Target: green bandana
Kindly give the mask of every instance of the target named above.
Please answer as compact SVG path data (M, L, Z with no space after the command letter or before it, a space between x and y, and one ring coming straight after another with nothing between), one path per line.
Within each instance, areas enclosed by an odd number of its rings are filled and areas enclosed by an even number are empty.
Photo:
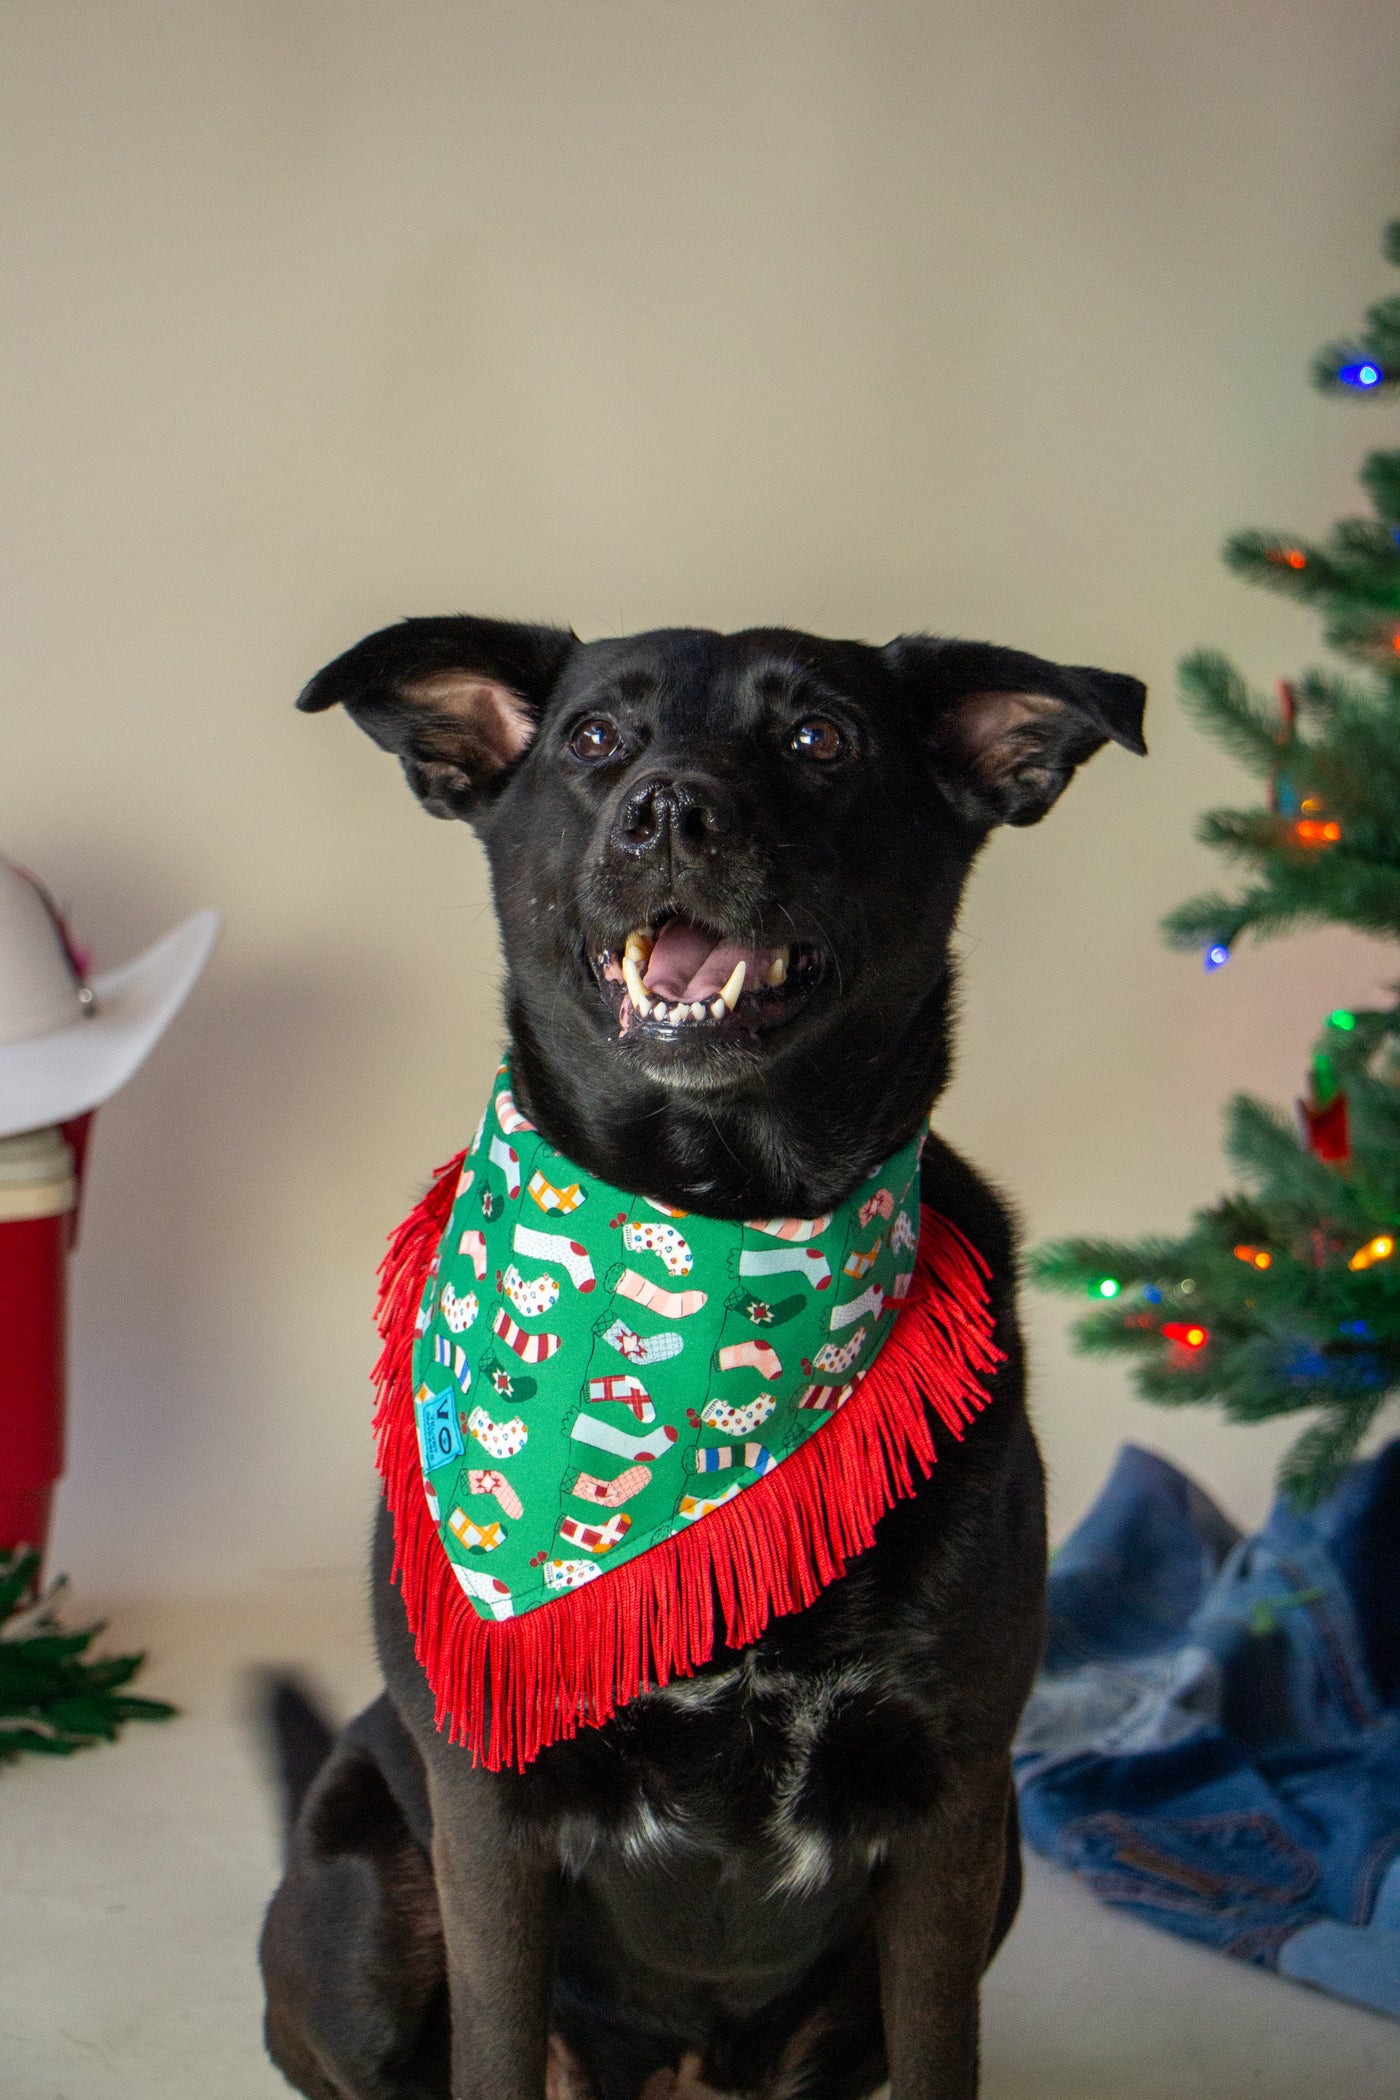
M917 1137L827 1216L721 1221L624 1192L587 1174L557 1153L514 1106L506 1070L461 1169L450 1214L420 1300L412 1368L415 1421L429 1512L456 1579L480 1617L504 1621L553 1602L699 1524L771 1474L848 1402L874 1361L909 1290L918 1242Z
M776 1617L805 1608L875 1541L878 1520L935 1465L934 1422L959 1440L988 1398L982 1379L998 1364L985 1263L952 1223L918 1202L916 1139L827 1217L727 1222L677 1211L588 1177L545 1143L513 1104L506 1071L470 1151L449 1164L393 1235L381 1273L375 1443L394 1535L394 1574L442 1731L489 1769L524 1768L539 1752L711 1659L719 1640L745 1647Z

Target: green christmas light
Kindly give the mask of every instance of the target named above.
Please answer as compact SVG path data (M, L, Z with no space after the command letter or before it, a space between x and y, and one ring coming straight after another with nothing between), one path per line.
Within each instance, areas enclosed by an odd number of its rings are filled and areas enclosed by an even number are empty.
M1348 1010L1337 1009L1328 1016L1328 1024L1337 1029L1346 1032L1353 1030L1356 1025L1355 1015Z
M1096 1287L1097 1295L1107 1299L1112 1298L1118 1294L1120 1287L1119 1282L1110 1276L1098 1282Z

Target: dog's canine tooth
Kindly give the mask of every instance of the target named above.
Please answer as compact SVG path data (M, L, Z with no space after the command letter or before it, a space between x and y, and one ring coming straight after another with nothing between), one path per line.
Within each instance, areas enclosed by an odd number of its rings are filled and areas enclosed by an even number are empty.
M747 960L742 958L736 963L728 980L719 995L727 1009L732 1012L742 993L747 972Z
M650 1000L645 990L640 970L630 945L631 938L629 935L629 945L623 960L622 967L624 982L634 1008L645 1017L650 1011Z
M769 987L781 986L785 981L788 967L785 953L779 952L770 965L767 973L766 982Z
M645 929L634 929L627 935L624 947L624 955L638 961L643 968L649 960L654 944L650 935Z

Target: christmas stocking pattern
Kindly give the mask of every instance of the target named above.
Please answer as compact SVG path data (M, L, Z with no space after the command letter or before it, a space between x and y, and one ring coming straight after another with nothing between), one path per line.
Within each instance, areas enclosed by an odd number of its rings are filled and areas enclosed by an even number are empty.
M646 1366L660 1364L680 1354L684 1347L684 1337L673 1331L666 1331L644 1338L619 1317L603 1329L603 1339L628 1361Z
M800 1277L818 1291L828 1289L831 1279L831 1270L825 1254L817 1247L792 1246L771 1250L752 1250L741 1252L738 1264L738 1275L744 1279L765 1281L775 1275L790 1273Z
M718 1356L719 1368L724 1372L752 1367L765 1381L774 1382L781 1376L783 1366L780 1358L771 1345L763 1341L750 1340L720 1348Z
M834 1412L839 1410L857 1389L858 1381L853 1381L843 1385L823 1384L808 1385L799 1396L796 1403L799 1408Z
M693 1454L694 1469L700 1473L716 1472L736 1467L749 1468L759 1476L772 1470L777 1462L761 1444L751 1442L743 1445L698 1448Z
M512 1262L507 1268L497 1284L522 1318L538 1318L549 1312L558 1301L561 1287L555 1279L547 1275L527 1280Z
M596 1279L594 1269L586 1248L577 1240L566 1235L546 1232L518 1223L514 1227L513 1244L516 1251L536 1259L554 1263L564 1268L575 1288L584 1294L594 1290Z
M491 1418L483 1407L477 1406L470 1413L467 1424L469 1433L493 1457L499 1460L507 1460L518 1456L528 1443L528 1430L522 1418L513 1417L504 1422L497 1422Z
M496 1521L480 1524L469 1518L459 1506L453 1509L447 1521L450 1530L464 1548L470 1551L492 1552L505 1542L505 1529Z
M464 1591L476 1602L484 1607L484 1614L498 1620L509 1619L513 1614L513 1603L508 1585L501 1579L480 1570L453 1563L454 1574Z
M855 1364L863 1349L867 1331L862 1327L857 1329L856 1334L843 1346L829 1342L820 1347L812 1361L812 1368L818 1371L833 1374L838 1378Z
M825 1214L812 1219L778 1218L751 1221L751 1229L795 1243L805 1242L822 1235L832 1223L832 1214Z
M651 1282L631 1269L625 1269L610 1280L612 1288L620 1295L664 1318L675 1319L688 1318L703 1308L708 1301L707 1292L696 1289L679 1292L671 1291Z
M562 1348L562 1337L556 1333L545 1331L533 1334L523 1331L501 1307L493 1320L493 1332L525 1363L535 1365L545 1362Z
M547 1213L567 1214L577 1209L585 1200L585 1193L577 1181L561 1187L554 1183L538 1170L531 1175L527 1191L539 1209Z
M774 1411L777 1403L771 1394L761 1393L753 1401L743 1405L736 1405L717 1399L709 1401L701 1413L701 1421L723 1434L734 1436L747 1436L763 1424Z
M439 1306L444 1323L452 1334L459 1335L471 1326L478 1316L480 1308L476 1293L470 1291L459 1297L451 1282L443 1286L439 1302Z
M883 1309L884 1295L882 1288L877 1284L873 1284L856 1299L839 1304L832 1309L830 1323L832 1331L839 1331L868 1315L878 1319Z
M473 1495L493 1495L507 1516L517 1520L525 1514L519 1498L502 1472L493 1470L469 1469L467 1474L468 1490Z
M693 1267L693 1255L688 1242L674 1225L653 1223L650 1219L637 1222L629 1222L623 1226L623 1244L628 1253L650 1252L657 1255L671 1277L680 1278L690 1274Z
M440 1333L433 1336L433 1359L435 1364L450 1370L457 1379L464 1392L469 1389L471 1382L471 1369L465 1350L448 1336Z
M597 1420L581 1413L572 1425L571 1436L573 1440L634 1462L651 1463L665 1455L678 1440L678 1431L669 1424L655 1426L639 1434L633 1433L611 1423Z
M681 1496L678 1506L678 1512L681 1518L688 1522L693 1522L733 1500L741 1491L740 1483L735 1482L719 1495L711 1498L699 1498L686 1494Z
M597 1563L573 1558L551 1557L544 1562L542 1570L544 1586L551 1592L560 1593L578 1588L598 1577L604 1571Z
M616 1404L626 1407L638 1422L648 1423L655 1419L655 1410L647 1391L640 1381L629 1374L601 1376L590 1380L588 1386L588 1398L591 1404Z
M599 1555L609 1552L623 1540L633 1521L626 1513L618 1513L598 1525L568 1515L559 1520L559 1534L565 1543Z
M414 1395L426 1503L464 1597L484 1619L519 1617L595 1579L752 1491L846 1404L874 1359L915 1267L917 1142L877 1171L830 1215L723 1221L614 1188L559 1154L521 1112L503 1068L468 1160L419 1302L421 1330L413 1344Z
M601 1479L593 1475L580 1472L570 1492L580 1498L608 1508L618 1508L642 1491L651 1482L652 1474L650 1466L639 1464L628 1468L610 1480Z
M512 1094L507 1090L503 1090L495 1096L494 1106L497 1120L506 1135L533 1134L536 1128L516 1107Z
M491 1162L500 1169L505 1179L507 1196L513 1198L519 1195L521 1184L519 1155L502 1137L492 1137L489 1155Z
M483 1281L486 1274L487 1260L485 1235L480 1229L471 1229L461 1232L458 1251L471 1261L473 1272L478 1282Z

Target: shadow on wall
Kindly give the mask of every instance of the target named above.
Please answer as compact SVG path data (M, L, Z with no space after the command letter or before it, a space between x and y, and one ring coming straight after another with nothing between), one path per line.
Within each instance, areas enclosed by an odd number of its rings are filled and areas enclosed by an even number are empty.
M236 925L148 1064L98 1117L72 1294L69 1468L58 1498L54 1564L111 1592L184 1583L231 1589L256 1580L266 1544L288 1530L287 1500L305 1499L309 1474L323 1483L328 1506L345 1497L335 1474L363 1470L366 1510L372 1487L364 1380L374 1350L369 1314L372 1273L397 1192L377 1220L354 1143L356 1101L386 1068L390 1030L373 1017L392 1015L401 987L386 981L382 1000L367 999L350 955L252 956ZM106 959L121 957L204 898L174 887L163 871L72 859L56 849L34 857L62 874L83 937ZM220 1501L264 1515L239 1537L234 1561ZM356 1547L342 1531L334 1546L343 1561ZM309 1294L287 1292L287 1276L305 1277Z

